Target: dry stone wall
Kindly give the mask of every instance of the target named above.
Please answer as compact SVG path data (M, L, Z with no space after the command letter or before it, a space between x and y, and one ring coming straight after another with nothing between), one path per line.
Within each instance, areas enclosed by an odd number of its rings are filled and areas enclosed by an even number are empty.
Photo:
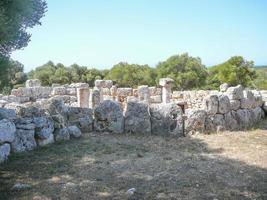
M38 80L28 80L25 88L20 88L12 91L12 95L6 96L0 95L0 162L4 162L8 157L10 153L28 151L59 141L63 141L79 137L84 133L95 132L102 132L118 134L133 134L150 135L173 136L177 137L198 132L208 133L229 130L244 130L254 125L266 116L267 110L267 91L246 90L240 85L233 87L224 84L220 87L220 91L177 91L171 92L171 85L173 80L166 78L159 81L162 88L150 87L143 85L135 89L131 88L118 88L109 80L97 80L94 88L90 89L88 84L84 83L78 83L62 86L54 84L52 87L42 87Z

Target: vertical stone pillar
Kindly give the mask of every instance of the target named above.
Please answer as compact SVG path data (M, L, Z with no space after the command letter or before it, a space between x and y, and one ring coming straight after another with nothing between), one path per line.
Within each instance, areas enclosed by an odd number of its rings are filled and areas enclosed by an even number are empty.
M112 100L116 101L117 93L117 86L113 85L110 89L111 94L112 98Z
M138 97L139 101L143 101L147 103L149 103L150 95L149 91L149 87L146 85L141 85L143 86L138 86Z
M169 103L171 99L171 95L172 93L171 88L172 84L174 81L173 79L169 78L161 78L159 82L159 85L162 86L162 102L165 103Z
M89 97L90 91L89 93L89 88L88 88L82 87L84 88L77 88L77 97L78 105L79 107L88 108L89 106Z
M100 91L99 90L95 90L95 88L92 92L92 97L91 95L92 99L91 102L92 100L92 109L93 109L98 105L100 104L101 100L100 95Z
M99 90L100 96L100 102L103 101L103 96L102 89L105 85L105 80L95 80L95 85L94 90Z

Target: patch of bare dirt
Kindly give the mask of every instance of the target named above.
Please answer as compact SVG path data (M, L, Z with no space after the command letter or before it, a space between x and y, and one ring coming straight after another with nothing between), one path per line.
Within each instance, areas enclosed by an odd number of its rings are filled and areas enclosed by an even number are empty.
M267 199L267 130L253 130L255 131L226 133L207 135L198 135L182 138L165 138L154 136L148 137L128 135L94 135L84 134L82 138L63 143L53 145L30 152L12 155L8 162L0 166L0 199L105 199ZM16 183L25 183L33 186L29 190L14 192L9 189ZM127 194L127 190L131 188L137 189L133 194Z

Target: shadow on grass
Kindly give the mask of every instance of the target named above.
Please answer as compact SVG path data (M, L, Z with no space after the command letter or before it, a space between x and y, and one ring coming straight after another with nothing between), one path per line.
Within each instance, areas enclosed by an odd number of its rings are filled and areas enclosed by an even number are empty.
M249 165L243 162L225 158L219 154L223 153L223 148L213 149L209 148L206 143L199 139L186 137L177 139L173 138L147 137L135 136L102 135L94 137L86 135L82 138L37 149L34 151L12 155L7 163L0 165L0 199L107 199L267 199L267 170L263 168ZM21 192L11 192L10 188L17 182L32 184L32 189ZM127 190L134 187L137 191L132 195L125 194Z

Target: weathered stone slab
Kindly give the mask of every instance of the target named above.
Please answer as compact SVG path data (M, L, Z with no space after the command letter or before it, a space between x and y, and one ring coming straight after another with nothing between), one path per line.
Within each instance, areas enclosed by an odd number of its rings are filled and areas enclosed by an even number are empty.
M26 81L26 86L27 88L32 87L37 87L41 86L41 81L37 79L30 79Z
M181 136L184 134L183 131L183 113L181 108L174 103L170 103L166 104L150 105L151 124L152 134L157 135L167 136L168 135L177 136Z
M128 133L138 134L149 135L151 134L151 124L150 117L149 108L148 104L135 102L128 102L125 114L125 132Z
M95 119L94 123L94 127L96 131L106 132L117 133L123 133L124 129L124 120L122 108L121 104L119 102L108 100L106 100L102 102L95 108L94 113L94 117Z
M240 85L233 87L229 87L226 92L226 94L229 98L231 100L239 100L243 98L244 98L243 91L243 87Z
M68 126L76 126L83 132L88 132L86 133L92 132L93 128L93 113L92 109L88 108L70 107L69 106L67 117L68 121Z
M229 100L228 96L222 94L221 96L220 94L218 98L219 102L218 109L218 113L223 114L229 112L231 108L230 100Z
M11 144L11 148L12 152L20 152L33 150L37 145L34 136L34 130L31 130L17 129L15 133L15 139Z
M203 104L204 110L206 111L208 115L213 115L217 113L218 111L219 102L218 97L217 95L208 95L205 99L204 97Z
M73 138L77 138L81 137L82 134L80 129L76 126L69 126L68 129L71 139L73 136Z
M205 119L207 115L206 111L201 109L187 109L186 111L187 119L185 121L185 127L186 133L190 133L189 134L196 132L203 132L205 128Z
M8 157L10 153L10 144L5 143L5 144L0 145L0 163L1 163L7 160Z
M14 123L7 119L4 119L0 120L0 144L2 143L9 142L9 143L14 141L15 137L15 134L16 128Z

